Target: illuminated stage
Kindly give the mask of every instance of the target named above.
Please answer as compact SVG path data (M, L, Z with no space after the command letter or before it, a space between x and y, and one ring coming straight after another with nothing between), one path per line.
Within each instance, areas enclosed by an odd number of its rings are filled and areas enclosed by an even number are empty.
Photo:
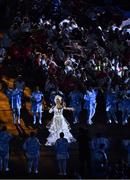
M11 143L10 154L10 159L9 166L10 170L8 173L0 175L4 178L23 178L27 177L27 178L31 177L38 178L61 178L57 176L57 170L54 147L47 147L44 145L48 134L46 127L45 127L48 122L48 120L43 117L43 124L41 125L36 124L35 127L32 123L32 116L30 110L30 102L26 102L25 108L23 107L21 115L21 124L19 125L14 125L13 123L13 119L12 112L10 108L8 99L5 94L1 91L0 92L0 128L4 125L6 125L8 130L14 137ZM26 161L22 147L25 137L32 131L36 132L37 135L42 145L41 148L40 162L39 169L39 174L37 175L31 174L33 175L29 175L25 172L27 171L26 167L27 167ZM68 163L69 165L69 173L68 177L71 178L71 177L75 177L74 173L77 172L78 166L78 152L77 147L78 146L74 145L71 148L71 155ZM12 87L14 79L10 78L3 77L3 79L8 85L8 87ZM26 87L25 90L25 94L26 98L29 98L30 93L30 89ZM73 164L76 164L76 167L74 168Z
M47 147L44 145L46 141L46 137L48 136L48 132L46 128L47 123L51 120L46 114L43 118L43 125L32 125L32 115L30 111L30 102L26 101L25 107L23 107L21 115L21 125L14 125L13 123L12 112L9 105L8 99L5 94L1 90L0 95L0 126L5 125L7 126L8 130L14 137L14 138L11 144L10 155L10 164L9 162L10 171L6 174L2 175L2 177L23 178L27 177L27 178L31 177L42 178L62 178L59 176L57 176L57 170L54 147ZM121 148L119 144L122 138L130 138L129 131L129 123L127 126L117 125L106 125L103 115L100 111L96 113L94 120L97 123L88 128L90 137L92 137L98 132L105 133L103 134L110 138L112 147L110 150L110 162L118 162L122 153ZM36 132L38 138L39 138L42 145L41 150L40 162L39 173L37 176L32 174L31 176L26 173L26 161L22 147L25 137L32 131ZM77 144L70 146L70 158L68 164L69 174L66 178L73 178L77 177L76 175L79 171L79 162L78 149ZM14 79L3 76L3 80L7 83L9 87L12 87ZM29 99L30 94L31 90L30 88L26 87L25 92L26 99ZM74 125L77 127L73 128L73 133L76 134L77 132L78 125Z

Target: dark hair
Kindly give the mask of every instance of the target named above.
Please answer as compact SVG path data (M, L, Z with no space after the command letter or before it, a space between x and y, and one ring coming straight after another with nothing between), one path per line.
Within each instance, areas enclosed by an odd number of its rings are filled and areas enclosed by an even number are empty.
M5 127L4 125L2 128L2 131L6 131L7 129L6 125Z
M105 145L106 144L101 143L99 146L100 149L103 149Z
M35 135L34 131L33 133L32 131L30 134L30 137L34 137Z
M60 138L63 138L64 137L64 133L62 131L60 134Z
M102 136L100 132L98 132L97 134L96 132L96 137L100 138Z

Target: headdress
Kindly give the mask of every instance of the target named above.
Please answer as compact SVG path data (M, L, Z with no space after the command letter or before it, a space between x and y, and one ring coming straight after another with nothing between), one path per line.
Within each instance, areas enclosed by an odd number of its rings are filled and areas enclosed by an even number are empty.
M62 97L58 95L56 95L54 99L55 104L57 99L60 100L61 103Z

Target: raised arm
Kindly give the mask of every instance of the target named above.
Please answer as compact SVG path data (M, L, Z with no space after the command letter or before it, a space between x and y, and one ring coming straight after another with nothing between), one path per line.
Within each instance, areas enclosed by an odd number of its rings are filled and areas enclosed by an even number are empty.
M54 106L50 108L49 113L52 113L54 110Z

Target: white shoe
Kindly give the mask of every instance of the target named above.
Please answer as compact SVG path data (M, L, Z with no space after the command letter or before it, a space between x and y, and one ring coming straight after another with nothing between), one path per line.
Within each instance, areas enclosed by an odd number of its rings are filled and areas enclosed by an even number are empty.
M9 170L9 168L6 168L5 171L8 172Z
M73 124L77 124L79 122L75 121L74 120Z
M38 170L35 170L34 173L37 174L38 174Z
M122 122L122 125L126 125L128 123L127 119L126 121Z
M18 120L18 124L20 125L20 120Z
M39 124L42 124L42 122L43 121L39 120Z
M118 121L117 120L113 121L117 124L118 124Z
M87 123L88 125L92 125L94 123L92 121L88 121Z
M36 121L34 121L33 123L35 126L36 122Z
M107 124L111 124L113 122L110 120L108 120Z

